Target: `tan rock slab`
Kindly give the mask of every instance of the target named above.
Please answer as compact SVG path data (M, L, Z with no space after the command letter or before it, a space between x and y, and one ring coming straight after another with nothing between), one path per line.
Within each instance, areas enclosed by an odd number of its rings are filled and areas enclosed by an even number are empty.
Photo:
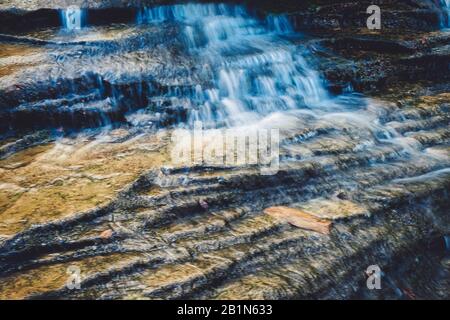
M309 213L299 209L286 207L282 206L276 207L271 207L264 210L265 213L271 216L276 219L287 222L295 226L303 229L310 230L321 233L327 235L330 233L331 221L323 219L318 218L313 215Z
M318 218L336 220L351 217L368 214L368 210L360 205L351 201L345 200L335 199L317 198L304 203L299 204L297 207L302 210Z

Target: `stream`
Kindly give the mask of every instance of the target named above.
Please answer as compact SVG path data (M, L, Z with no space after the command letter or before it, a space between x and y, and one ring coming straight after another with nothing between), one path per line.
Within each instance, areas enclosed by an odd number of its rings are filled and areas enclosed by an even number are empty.
M59 26L20 31L0 37L0 117L0 298L136 299L229 299L364 298L369 299L448 298L449 242L448 192L450 179L448 81L434 86L424 82L389 83L385 92L371 95L354 89L352 77L344 77L338 86L324 74L324 64L342 65L356 71L357 65L342 52L336 53L314 33L301 33L289 14L262 13L244 5L189 3L135 8L133 20L125 23L93 24L88 10L74 6L58 10ZM262 145L260 132L277 132L270 139L278 170L262 175L257 162L251 162L251 152ZM380 293L366 291L364 269L375 263L385 270L387 284ZM221 133L244 143L224 160ZM81 273L81 289L74 290L67 286L67 269L75 265ZM223 162L212 164L194 157L212 148ZM402 59L415 59L409 40L401 40ZM178 164L172 151L188 147L189 161ZM288 207L300 211L307 222L292 221ZM270 207L282 211L278 218L267 213ZM201 143L192 140L201 129ZM443 9L450 8L449 1L441 0ZM325 222L331 227L324 232L319 231Z

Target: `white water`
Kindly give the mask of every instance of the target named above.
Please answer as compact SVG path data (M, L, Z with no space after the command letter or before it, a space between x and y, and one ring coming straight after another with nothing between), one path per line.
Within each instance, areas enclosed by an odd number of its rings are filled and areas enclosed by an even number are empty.
M379 119L388 113L390 106L383 105L350 92L337 97L329 94L326 89L326 83L312 66L313 53L304 46L293 42L302 38L293 29L287 18L282 16L270 16L263 20L259 20L248 13L244 7L219 4L187 4L144 9L138 14L137 22L141 24L152 24L164 27L165 23L176 25L180 31L180 40L190 58L196 61L196 68L191 72L207 82L203 84L196 84L191 91L171 89L164 98L174 106L183 106L188 112L187 126L192 128L195 121L202 121L204 128L226 127L238 130L281 129L281 134L298 131L303 128L330 127L347 134L352 131L352 139L359 141L354 151L362 151L380 144L394 145L399 155L406 156L421 152L422 146L417 140L403 136L390 127L382 124ZM140 112L138 118L146 118ZM160 97L153 103L159 103ZM351 91L351 86L346 90Z
M62 10L60 14L61 16L63 27L66 30L71 31L76 30L80 30L84 25L85 14L84 10L83 10L78 7L74 6L71 6L66 9Z
M445 29L450 28L450 0L440 0L441 5L445 15L443 18L442 27Z
M446 235L445 234L444 239L446 250L450 251L450 236Z
M142 10L137 17L138 23L161 23L166 21L178 23L182 30L182 38L187 50L197 59L205 78L214 79L212 86L205 87L197 86L191 96L187 99L176 101L191 110L188 122L201 121L206 124L224 123L229 126L246 124L274 112L321 104L330 98L318 73L309 67L304 56L309 53L304 49L300 50L281 37L288 35L294 35L290 24L285 17L270 16L264 21L259 21L248 14L244 7L219 4L189 4L183 5L165 6Z

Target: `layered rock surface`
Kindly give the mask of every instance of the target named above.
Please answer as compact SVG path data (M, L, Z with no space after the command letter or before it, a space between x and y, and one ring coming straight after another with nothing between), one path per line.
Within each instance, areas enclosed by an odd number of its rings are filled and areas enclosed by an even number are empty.
M342 1L333 5L326 1L310 1L300 8L292 1L275 9L288 14L295 27L312 31L303 37L286 37L296 47L315 53L305 57L311 65L316 63L334 94L344 93L352 88L372 96L368 100L345 94L338 99L348 110L335 109L316 115L312 107L280 124L280 168L275 175L262 175L257 166L173 166L170 157L172 124L186 122L189 109L172 103L172 95L189 95L198 86L213 86L208 78L182 48L179 25L167 22L164 27L115 24L94 27L74 35L51 28L43 32L23 31L0 38L0 104L3 139L0 149L0 298L124 299L220 298L225 299L370 298L449 298L449 265L443 236L450 234L449 202L450 172L450 114L448 33L438 31L438 8L430 1L379 1L388 9L386 30L371 32L364 31L365 3ZM384 271L382 291L367 290L365 271L369 265L377 265ZM81 270L81 290L71 290L66 286L71 265ZM21 4L27 10L60 8L56 2ZM96 128L112 122L116 129L71 131L83 127ZM237 65L255 53L251 52L234 57ZM258 11L276 11L269 4L261 3ZM118 1L109 3L118 7L135 3ZM291 221L299 211L303 220ZM3 13L18 5L11 2ZM416 35L405 29L413 25ZM129 113L145 108L144 114ZM276 216L268 213L279 207ZM92 1L92 9L101 3ZM392 31L399 25L405 30Z

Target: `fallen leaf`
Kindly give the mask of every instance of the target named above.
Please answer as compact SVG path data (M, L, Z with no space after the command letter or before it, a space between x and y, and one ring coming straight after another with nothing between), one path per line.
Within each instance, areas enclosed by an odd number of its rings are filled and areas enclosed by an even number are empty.
M114 232L110 229L104 231L100 234L100 238L104 239L108 239L112 237L113 233Z
M304 211L298 209L281 206L271 207L264 210L265 213L279 220L284 221L299 228L315 231L324 234L328 235L330 232L331 222L327 220L318 218L311 214Z
M208 203L204 200L199 200L199 204L203 209L207 210L209 207Z

